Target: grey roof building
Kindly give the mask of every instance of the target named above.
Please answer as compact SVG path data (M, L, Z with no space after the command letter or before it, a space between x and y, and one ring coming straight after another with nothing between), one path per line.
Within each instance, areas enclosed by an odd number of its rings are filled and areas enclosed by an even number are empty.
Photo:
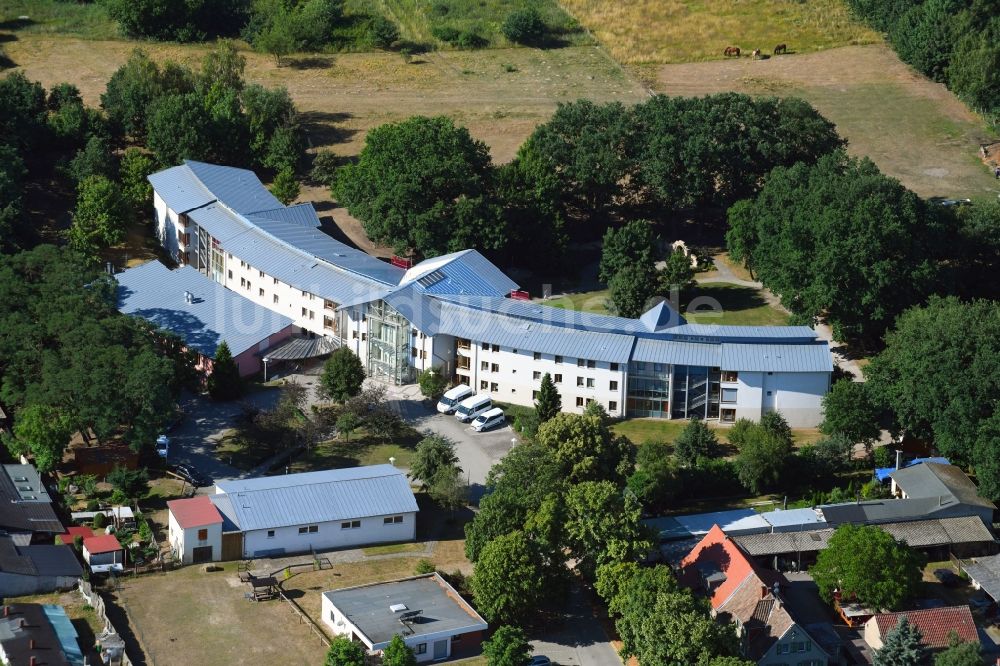
M17 546L11 536L0 535L0 590L6 596L19 596L45 593L73 588L82 576L83 570L71 547L63 545L33 545Z
M394 581L357 586L323 593L322 619L336 635L345 635L361 642L372 652L383 650L395 635L399 635L414 652L419 662L441 659L452 656L452 643L460 639L463 646L473 641L478 642L489 625L437 572Z
M17 545L27 545L31 543L33 535L37 533L51 535L63 533L64 529L53 509L50 498L36 469L30 465L4 465L0 475L0 531L11 535Z

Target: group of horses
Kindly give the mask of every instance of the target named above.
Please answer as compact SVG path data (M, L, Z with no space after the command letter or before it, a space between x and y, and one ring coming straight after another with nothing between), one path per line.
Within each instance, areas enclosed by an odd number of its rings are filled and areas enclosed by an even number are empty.
M729 46L724 49L724 56L729 57L740 57L741 53L741 49L736 46ZM773 55L786 54L787 52L787 44L777 44L773 50ZM761 57L761 51L759 48L752 51L752 57L755 61Z

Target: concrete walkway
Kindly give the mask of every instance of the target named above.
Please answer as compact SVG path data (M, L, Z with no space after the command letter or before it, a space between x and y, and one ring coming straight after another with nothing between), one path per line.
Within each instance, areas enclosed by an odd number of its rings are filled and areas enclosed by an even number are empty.
M593 609L585 592L578 584L574 582L567 600L564 614L558 627L543 633L539 639L531 641L535 655L544 655L562 666L612 666L621 664L621 660L611 644L602 626L593 613Z

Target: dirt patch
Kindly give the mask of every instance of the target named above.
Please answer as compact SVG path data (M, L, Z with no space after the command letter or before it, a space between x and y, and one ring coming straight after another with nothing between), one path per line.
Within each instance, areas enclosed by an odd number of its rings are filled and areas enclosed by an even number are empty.
M737 60L635 68L633 72L660 93L691 96L727 91L803 97L837 125L838 131L848 139L851 153L869 156L887 174L893 176L922 196L965 197L995 196L1000 189L1000 184L984 167L979 154L980 145L994 140L982 120L942 85L929 81L908 67L885 45L843 47L818 53L773 58L763 61Z

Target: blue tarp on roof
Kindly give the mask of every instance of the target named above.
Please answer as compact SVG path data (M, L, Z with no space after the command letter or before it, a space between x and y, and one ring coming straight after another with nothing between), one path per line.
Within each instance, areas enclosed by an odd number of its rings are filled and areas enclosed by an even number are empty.
M925 457L923 458L915 458L903 464L902 468L906 468L915 465L927 462L946 464L950 464L949 459L942 457ZM885 482L896 469L893 465L892 467L880 468L875 468L875 478L881 483Z
M42 609L58 639L63 653L67 661L74 666L81 666L85 663L82 651L80 647L77 632L62 606L51 604L43 604Z
M292 324L292 319L274 312L222 286L188 265L172 271L158 261L153 261L115 275L118 282L118 308L122 313L140 317L178 335L188 347L213 359L218 346L225 339L234 357L255 346L263 340ZM191 303L186 302L185 291L194 295Z

